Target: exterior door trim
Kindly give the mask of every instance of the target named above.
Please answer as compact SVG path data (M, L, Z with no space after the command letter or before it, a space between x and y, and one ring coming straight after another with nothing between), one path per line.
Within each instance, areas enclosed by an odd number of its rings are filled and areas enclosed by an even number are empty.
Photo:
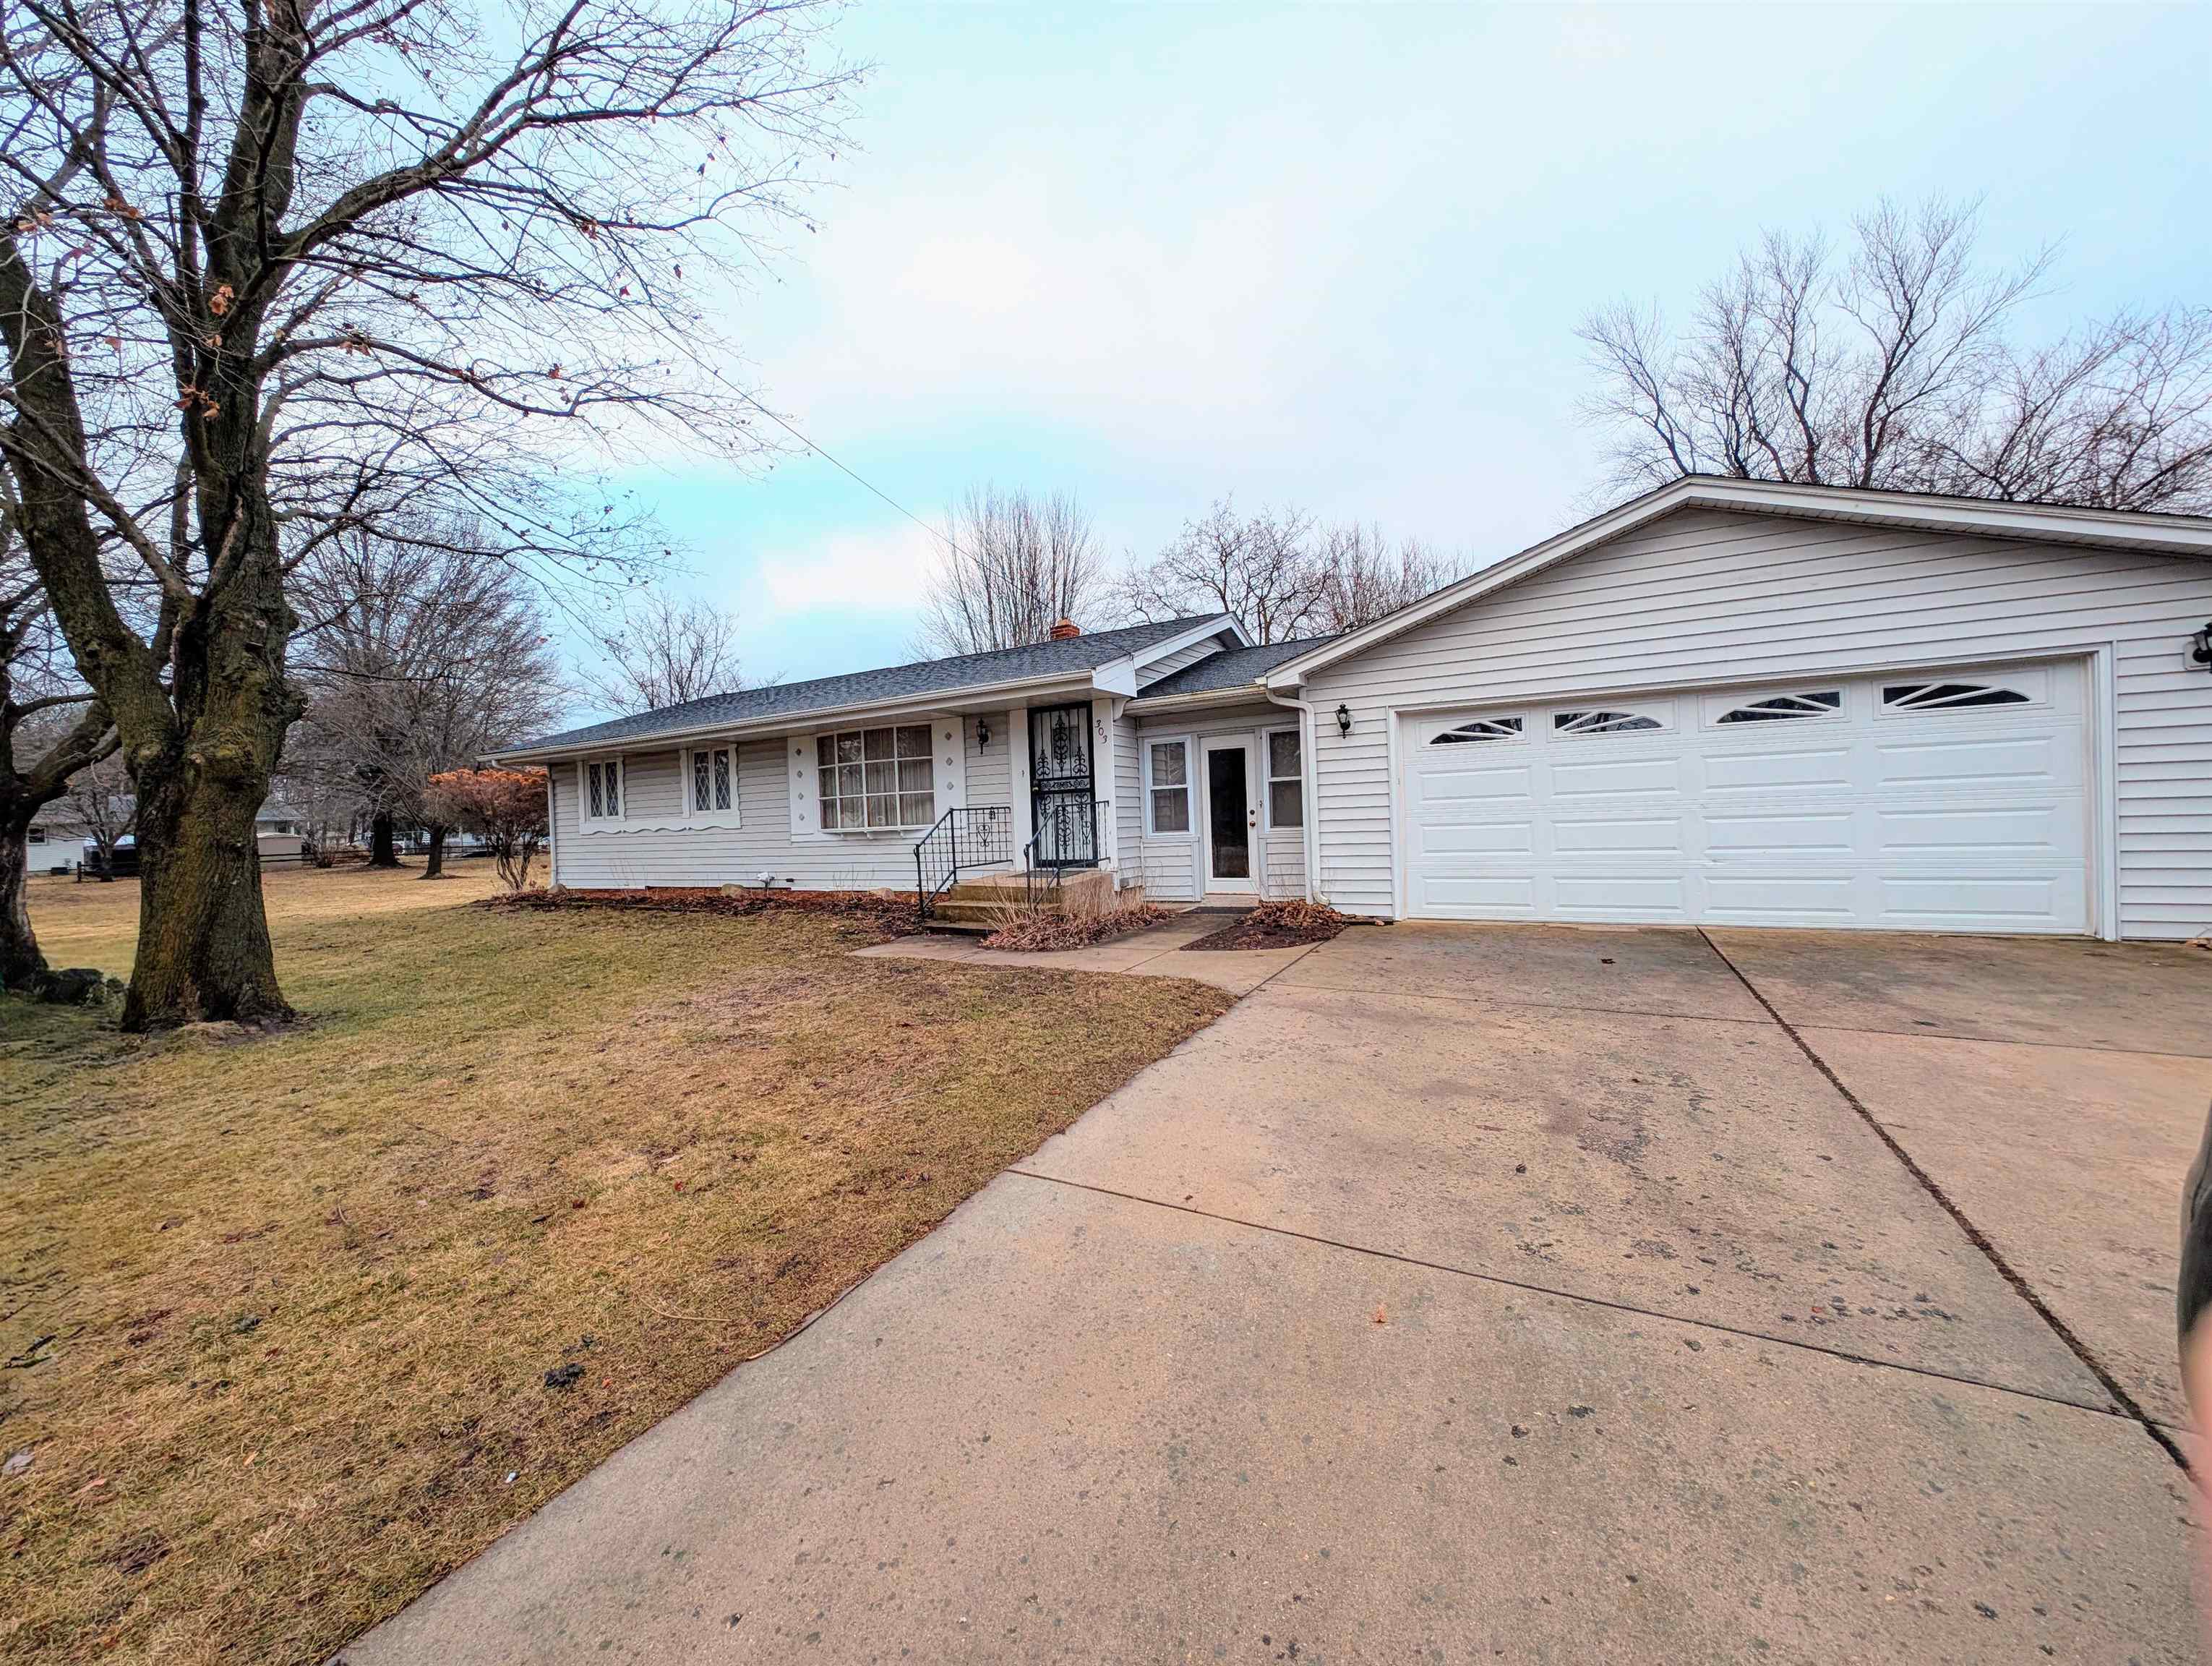
M1200 775L1204 812L1199 822L1200 895L1224 893L1259 895L1262 879L1258 868L1263 842L1256 824L1258 811L1253 784L1257 746L1253 734L1241 733L1202 736L1200 741ZM1215 752L1242 751L1244 762L1246 808L1247 875L1242 878L1219 878L1214 874L1212 832L1212 797L1210 758Z

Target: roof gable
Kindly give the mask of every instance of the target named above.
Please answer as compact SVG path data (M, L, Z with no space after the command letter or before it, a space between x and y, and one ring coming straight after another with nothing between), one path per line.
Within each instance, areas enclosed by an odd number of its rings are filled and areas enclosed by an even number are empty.
M1307 654L1335 639L1332 637L1312 637L1262 646L1246 646L1217 652L1146 685L1138 698L1149 700L1227 690L1252 690L1270 670L1292 658Z
M2048 505L1694 476L1657 488L1465 578L1367 626L1329 640L1267 672L1270 688L1294 688L1316 671L1355 655L1427 622L1680 511L1698 508L1810 520L1828 520L2182 556L2212 556L2212 518Z

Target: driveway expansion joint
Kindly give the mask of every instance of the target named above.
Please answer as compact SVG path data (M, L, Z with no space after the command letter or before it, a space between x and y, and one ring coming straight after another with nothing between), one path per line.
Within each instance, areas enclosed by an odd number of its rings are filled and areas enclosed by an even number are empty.
M1517 1000L1493 995L1460 994L1436 989L1385 989L1371 984L1332 984L1294 980L1284 988L1394 1000L1433 1000L1480 1007L1575 1012L1622 1017L1640 1017L1701 1023L1730 1023L1765 1027L1764 1017L1722 1013L1696 1013L1558 1000ZM1298 963L1294 959L1270 978L1269 982Z
M1949 1215L1969 1240L2090 1373L2124 1414L2136 1421L2185 1474L2194 1474L2187 1458L2166 1429L2140 1404L2105 1364L2045 1300L2027 1279L1872 1111L1702 927L1698 931L1705 944L1932 1200Z
M1893 1371L2114 1420L2144 1421L2139 1410L2132 1415L2117 1405L2094 1405L2033 1389L1779 1335L1688 1315L1675 1313L1320 1235L1013 1165L1001 1173L1190 1216L1224 1225L1546 1298L1829 1358L1869 1368Z

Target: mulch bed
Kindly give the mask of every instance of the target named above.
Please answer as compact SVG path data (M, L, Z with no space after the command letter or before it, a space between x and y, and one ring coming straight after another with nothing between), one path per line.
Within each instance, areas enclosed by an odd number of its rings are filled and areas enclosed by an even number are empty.
M1299 901L1265 902L1233 923L1182 946L1184 951L1255 951L1300 945L1328 940L1355 922L1352 918L1328 908Z
M474 906L542 911L587 909L666 913L691 913L744 917L772 913L801 913L843 918L866 924L888 937L913 934L921 930L914 898L904 894L872 891L814 891L791 890L749 890L726 895L716 888L649 887L641 891L528 891L483 898Z

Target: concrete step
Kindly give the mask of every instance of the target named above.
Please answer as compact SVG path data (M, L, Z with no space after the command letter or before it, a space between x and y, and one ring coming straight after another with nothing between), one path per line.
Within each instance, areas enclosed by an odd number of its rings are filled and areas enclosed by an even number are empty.
M1005 923L1006 909L1004 904L987 904L959 902L948 897L933 905L930 912L931 920L975 925L988 928Z

